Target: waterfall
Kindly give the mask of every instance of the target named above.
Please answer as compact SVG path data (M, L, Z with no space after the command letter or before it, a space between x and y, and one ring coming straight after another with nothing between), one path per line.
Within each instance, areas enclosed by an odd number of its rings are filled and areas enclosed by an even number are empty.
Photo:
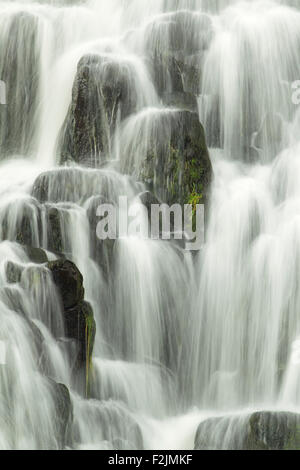
M0 449L136 449L251 448L249 428L262 434L265 446L287 445L284 429L295 429L300 415L300 288L300 151L299 138L300 112L295 100L300 72L300 0L0 0L0 80L5 86L1 90L0 129ZM96 235L98 205L107 204L119 209L119 197L126 197L130 207L138 200L184 204L196 197L206 205L206 239L202 249L192 254L174 240L152 240L137 236L120 236L115 240L100 240ZM58 271L62 267L77 295L76 299L64 297ZM276 424L281 433L274 445L271 429Z

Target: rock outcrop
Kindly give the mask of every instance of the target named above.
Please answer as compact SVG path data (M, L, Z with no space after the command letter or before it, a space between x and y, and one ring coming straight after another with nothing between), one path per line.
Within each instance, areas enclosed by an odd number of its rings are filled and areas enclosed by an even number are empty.
M74 372L76 376L83 376L85 384L85 392L88 393L89 374L94 343L96 331L96 326L92 308L90 304L84 301L83 277L75 264L67 260L61 259L46 264L52 274L54 282L60 295L63 306L63 314L66 337L75 341L77 345L75 357L71 358L74 366Z
M208 419L199 425L195 440L195 450L300 450L300 415L288 412L264 412L257 412L247 416L238 416Z
M114 188L122 189L122 183L124 186L124 194L125 192L125 185L121 175L113 172L102 169L95 170L83 168L60 168L42 173L37 177L33 185L32 192L32 196L43 205L45 202L54 203L68 202L82 204L90 198L100 194L107 200L111 199L110 195L114 193Z
M159 94L162 98L164 93L180 93L185 92L197 95L200 93L202 73L201 65L204 54L210 43L212 36L212 25L211 20L207 15L189 11L176 11L161 16L161 21L157 17L154 22L147 25L145 32L145 50L149 57L150 61L153 79Z
M87 55L82 57L78 64L77 73L73 86L72 101L64 124L61 133L61 162L74 161L78 163L94 166L106 159L110 152L111 138L118 118L123 119L135 110L137 98L135 91L132 85L134 78L130 66L126 63L118 61L107 55Z
M63 305L65 310L72 308L76 306L83 301L84 297L83 279L82 275L78 269L75 264L68 260L57 260L55 261L49 262L47 266L51 272L53 277L54 282L57 287L61 297Z
M204 130L196 113L188 111L172 110L165 112L159 111L150 115L137 116L136 123L138 137L132 139L124 150L125 155L122 171L132 173L138 180L144 182L150 191L163 201L169 204L178 203L185 204L190 202L192 197L198 196L198 202L206 203L208 196L213 173L205 138ZM128 131L125 127L124 134Z

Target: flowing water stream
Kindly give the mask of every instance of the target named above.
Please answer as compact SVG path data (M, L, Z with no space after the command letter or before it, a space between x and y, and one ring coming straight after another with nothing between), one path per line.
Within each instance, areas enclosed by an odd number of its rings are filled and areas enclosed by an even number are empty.
M297 359L300 336L300 108L293 103L292 83L300 79L300 0L150 0L44 0L0 1L0 78L6 85L6 105L0 105L0 340L6 346L6 362L0 366L0 449L58 449L54 416L57 408L49 379L69 386L73 405L73 448L80 449L144 448L149 449L193 449L197 426L206 418L225 415L242 416L257 410L300 411L300 363ZM214 171L206 245L194 258L172 243L128 237L115 241L113 267L108 273L96 262L96 240L88 219L100 194L116 204L119 196L127 196L132 202L144 187L125 174L137 169L151 142L167 139L174 108L162 105L148 53L163 53L175 39L188 56L201 71L197 94L199 120L203 123ZM123 120L119 109L114 134L102 159L112 164L104 167L59 167L60 134L72 98L72 88L79 60L86 54L97 54L122 68L135 101L135 113ZM76 263L83 275L87 299L92 305L97 326L89 400L80 395L72 381L71 366L66 349L61 308L51 276L45 266L33 264L22 246L16 241L26 215L30 229L31 245L53 251L47 211L58 210L62 231L61 251ZM33 186L37 177L51 170L45 201L38 197ZM24 267L19 284L7 283L7 262L14 262ZM37 327L48 357L44 364L35 340ZM172 89L172 72L164 71L161 78L166 89ZM119 162L123 173L116 171L115 162ZM108 70L104 67L98 71L104 77Z

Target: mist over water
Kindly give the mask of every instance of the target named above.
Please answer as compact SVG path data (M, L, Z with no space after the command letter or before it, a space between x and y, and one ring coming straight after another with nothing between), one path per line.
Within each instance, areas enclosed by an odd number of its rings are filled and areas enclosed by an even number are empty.
M300 411L300 364L298 360L300 332L300 142L300 108L293 103L293 82L300 79L300 1L156 0L22 1L0 1L0 79L6 83L6 105L0 105L0 338L6 349L6 364L0 364L0 449L140 449L192 449L198 424L209 417L237 416L229 427L219 427L223 448L230 448L233 431L244 424L244 416L258 410ZM172 65L158 74L152 59L168 51L184 51L188 63L202 73L192 85L185 74L181 74L183 91L193 87L200 119L204 127L214 172L205 247L193 257L173 243L128 237L116 240L111 254L97 244L94 223L99 199L117 204L119 196L127 196L131 203L146 187L135 181L152 142L162 152L171 138L171 123L179 119L179 110L162 99L160 85L170 94L175 91ZM102 58L95 77L102 80L125 78L125 105L118 105L111 116L102 116L103 147L86 156L87 164L59 165L65 142L63 136L79 61L86 56ZM73 366L65 336L61 301L48 269L31 261L25 245L46 249L51 260L60 251L76 264L83 275L86 300L92 305L97 326L89 398L84 397L72 376ZM57 440L55 382L69 387L73 408L72 443L62 443ZM11 262L23 269L18 283L9 282L7 266ZM56 213L61 229L60 247L55 242L50 215ZM96 84L90 103L99 110L104 90Z

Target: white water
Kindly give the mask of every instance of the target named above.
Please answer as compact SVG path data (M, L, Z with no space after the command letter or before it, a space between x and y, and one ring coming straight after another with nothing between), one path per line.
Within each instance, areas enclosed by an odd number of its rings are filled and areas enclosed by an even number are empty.
M300 410L300 366L294 353L300 337L300 188L300 112L292 100L291 82L300 79L300 1L158 0L28 1L0 1L0 40L4 52L0 56L0 79L7 83L7 106L0 105L0 203L1 239L9 239L0 243L0 339L7 346L7 363L0 366L0 449L59 448L54 427L55 402L47 376L70 387L74 411L73 448L140 448L142 435L145 448L193 448L196 428L203 419L225 413L242 414L259 409ZM200 119L205 128L215 175L212 191L207 244L193 262L177 248L164 242L135 239L118 240L115 245L113 267L108 274L95 261L95 240L90 232L89 211L97 195L116 202L119 195L127 195L131 200L144 188L112 169L61 169L50 176L46 204L37 201L32 193L33 181L43 172L58 166L60 130L68 110L77 63L85 53L99 54L109 62L121 64L127 72L136 102L136 113L120 124L112 141L109 159L120 159L122 171L134 173L152 140L163 143L169 132L169 118L177 112L163 107L155 87L149 55L172 49L174 23L183 37L183 48L202 69L202 78L198 100ZM47 220L47 210L58 209L63 235L63 249L83 273L87 299L92 303L97 326L90 400L79 396L72 381L71 366L67 358L59 299L47 271L30 263L25 251L15 243L25 214L29 220L32 245L51 249ZM5 270L8 259L25 267L20 284L8 285ZM44 359L40 357L31 322L38 327L43 338ZM172 86L169 73L163 77L168 92Z

